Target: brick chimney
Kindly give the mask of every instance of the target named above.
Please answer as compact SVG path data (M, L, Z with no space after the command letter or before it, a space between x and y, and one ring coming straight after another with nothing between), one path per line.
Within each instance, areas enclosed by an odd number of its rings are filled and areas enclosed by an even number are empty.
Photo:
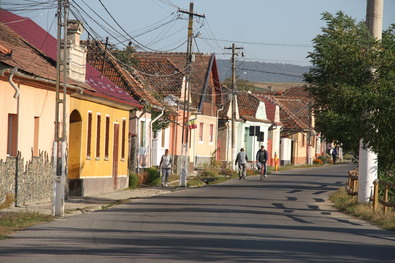
M69 78L79 82L85 82L86 68L86 57L87 51L86 47L80 45L80 37L83 31L83 26L81 22L77 20L68 20L67 37L67 52L69 61L67 71L68 69L68 74Z

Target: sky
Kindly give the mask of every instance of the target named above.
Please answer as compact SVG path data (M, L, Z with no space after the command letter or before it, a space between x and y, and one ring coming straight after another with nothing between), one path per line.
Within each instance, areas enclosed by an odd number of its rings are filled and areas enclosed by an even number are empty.
M366 16L366 0L194 0L194 12L205 17L195 16L193 28L194 32L193 52L215 53L218 59L231 59L230 49L224 49L235 43L237 47L242 47L238 60L293 64L305 66L311 65L306 56L313 50L312 39L320 33L325 24L322 20L322 12L328 12L334 14L338 11L342 11L353 18L358 22L364 20ZM137 50L146 51L187 52L187 30L188 24L187 15L178 10L188 11L191 0L70 0L70 18L83 19L86 30L97 39L105 40L108 36L110 43L115 44L120 48L124 48L130 41L137 46ZM29 17L45 29L56 35L56 21L55 16L57 4L57 0L0 0L0 6L25 17ZM384 0L383 31L395 22L395 0ZM81 38L86 40L86 32ZM46 4L36 5L42 2Z

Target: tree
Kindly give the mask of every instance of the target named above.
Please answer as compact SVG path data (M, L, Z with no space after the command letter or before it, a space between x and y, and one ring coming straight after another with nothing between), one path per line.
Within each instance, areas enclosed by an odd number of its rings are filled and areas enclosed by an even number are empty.
M124 68L130 72L133 72L132 68L133 68L138 64L138 60L136 59L134 55L135 51L135 48L129 44L129 45L124 48L123 50L117 49L114 45L110 45L109 48L110 53L119 60Z
M394 119L395 96L394 57L395 52L394 27L384 32L382 42L376 41L370 34L364 22L357 23L350 17L339 11L335 16L328 13L323 13L323 19L328 24L322 29L322 33L313 39L314 51L308 55L313 65L309 72L304 75L307 85L306 89L310 92L315 102L314 106L316 121L316 129L321 132L328 141L337 141L343 144L344 150L352 150L357 153L360 138L379 155L379 170L389 170L394 167L395 152Z

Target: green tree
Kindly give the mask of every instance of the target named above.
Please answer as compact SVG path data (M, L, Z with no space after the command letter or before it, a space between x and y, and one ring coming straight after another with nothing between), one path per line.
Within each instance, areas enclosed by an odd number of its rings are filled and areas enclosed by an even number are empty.
M138 61L135 57L134 55L135 51L134 47L130 45L126 46L123 50L121 50L112 45L109 48L110 53L120 61L122 66L127 70L131 72L133 72L131 68L135 67L138 63Z
M379 170L389 170L394 165L395 149L395 138L393 134L394 128L395 102L394 91L395 87L394 68L394 27L392 27L383 34L383 42L377 41L370 35L365 23L357 21L339 11L335 16L328 13L323 13L323 18L326 22L326 27L322 28L322 33L313 39L314 51L308 55L313 66L309 72L304 75L307 85L306 89L310 92L315 102L316 129L321 132L328 141L337 141L343 144L344 150L352 150L358 154L359 139L363 139L379 156Z

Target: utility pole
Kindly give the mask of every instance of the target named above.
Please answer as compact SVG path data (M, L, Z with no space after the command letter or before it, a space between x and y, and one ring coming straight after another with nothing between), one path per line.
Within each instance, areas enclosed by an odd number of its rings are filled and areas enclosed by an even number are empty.
M231 109L232 107L231 130L232 134L231 135L231 155L232 159L235 158L235 129L236 109L236 69L235 56L239 54L235 51L244 48L240 47L236 47L235 43L233 43L231 47L225 47L225 49L231 49L232 51L231 64L232 62L232 83L231 88L232 86L232 90Z
M53 185L53 191L52 212L53 216L64 217L65 188L66 176L66 154L67 142L66 111L67 81L68 76L67 69L68 62L67 51L67 24L69 8L69 4L68 0L58 0L58 5L57 16L58 20L57 41L57 46L56 91L55 116L55 129L53 149L54 180ZM63 81L61 85L61 77L63 77ZM63 34L63 40L62 37L62 32Z
M189 11L179 9L178 12L188 14L189 17L188 22L187 61L187 68L186 81L184 89L184 100L183 117L182 134L181 157L181 165L180 180L179 182L180 186L185 187L189 168L189 137L188 122L190 114L190 106L192 79L192 68L193 56L192 52L193 36L193 19L195 16L205 18L205 15L201 15L194 12L194 5L192 1L190 3Z
M358 192L358 203L365 203L369 202L370 197L373 191L373 182L377 177L377 155L373 152L369 146L364 143L363 139L360 140L359 155L359 169ZM366 23L371 35L377 40L381 40L382 36L383 3L383 0L367 0ZM377 69L371 68L370 70L373 72ZM370 114L368 111L364 114ZM367 146L366 150L363 146Z

